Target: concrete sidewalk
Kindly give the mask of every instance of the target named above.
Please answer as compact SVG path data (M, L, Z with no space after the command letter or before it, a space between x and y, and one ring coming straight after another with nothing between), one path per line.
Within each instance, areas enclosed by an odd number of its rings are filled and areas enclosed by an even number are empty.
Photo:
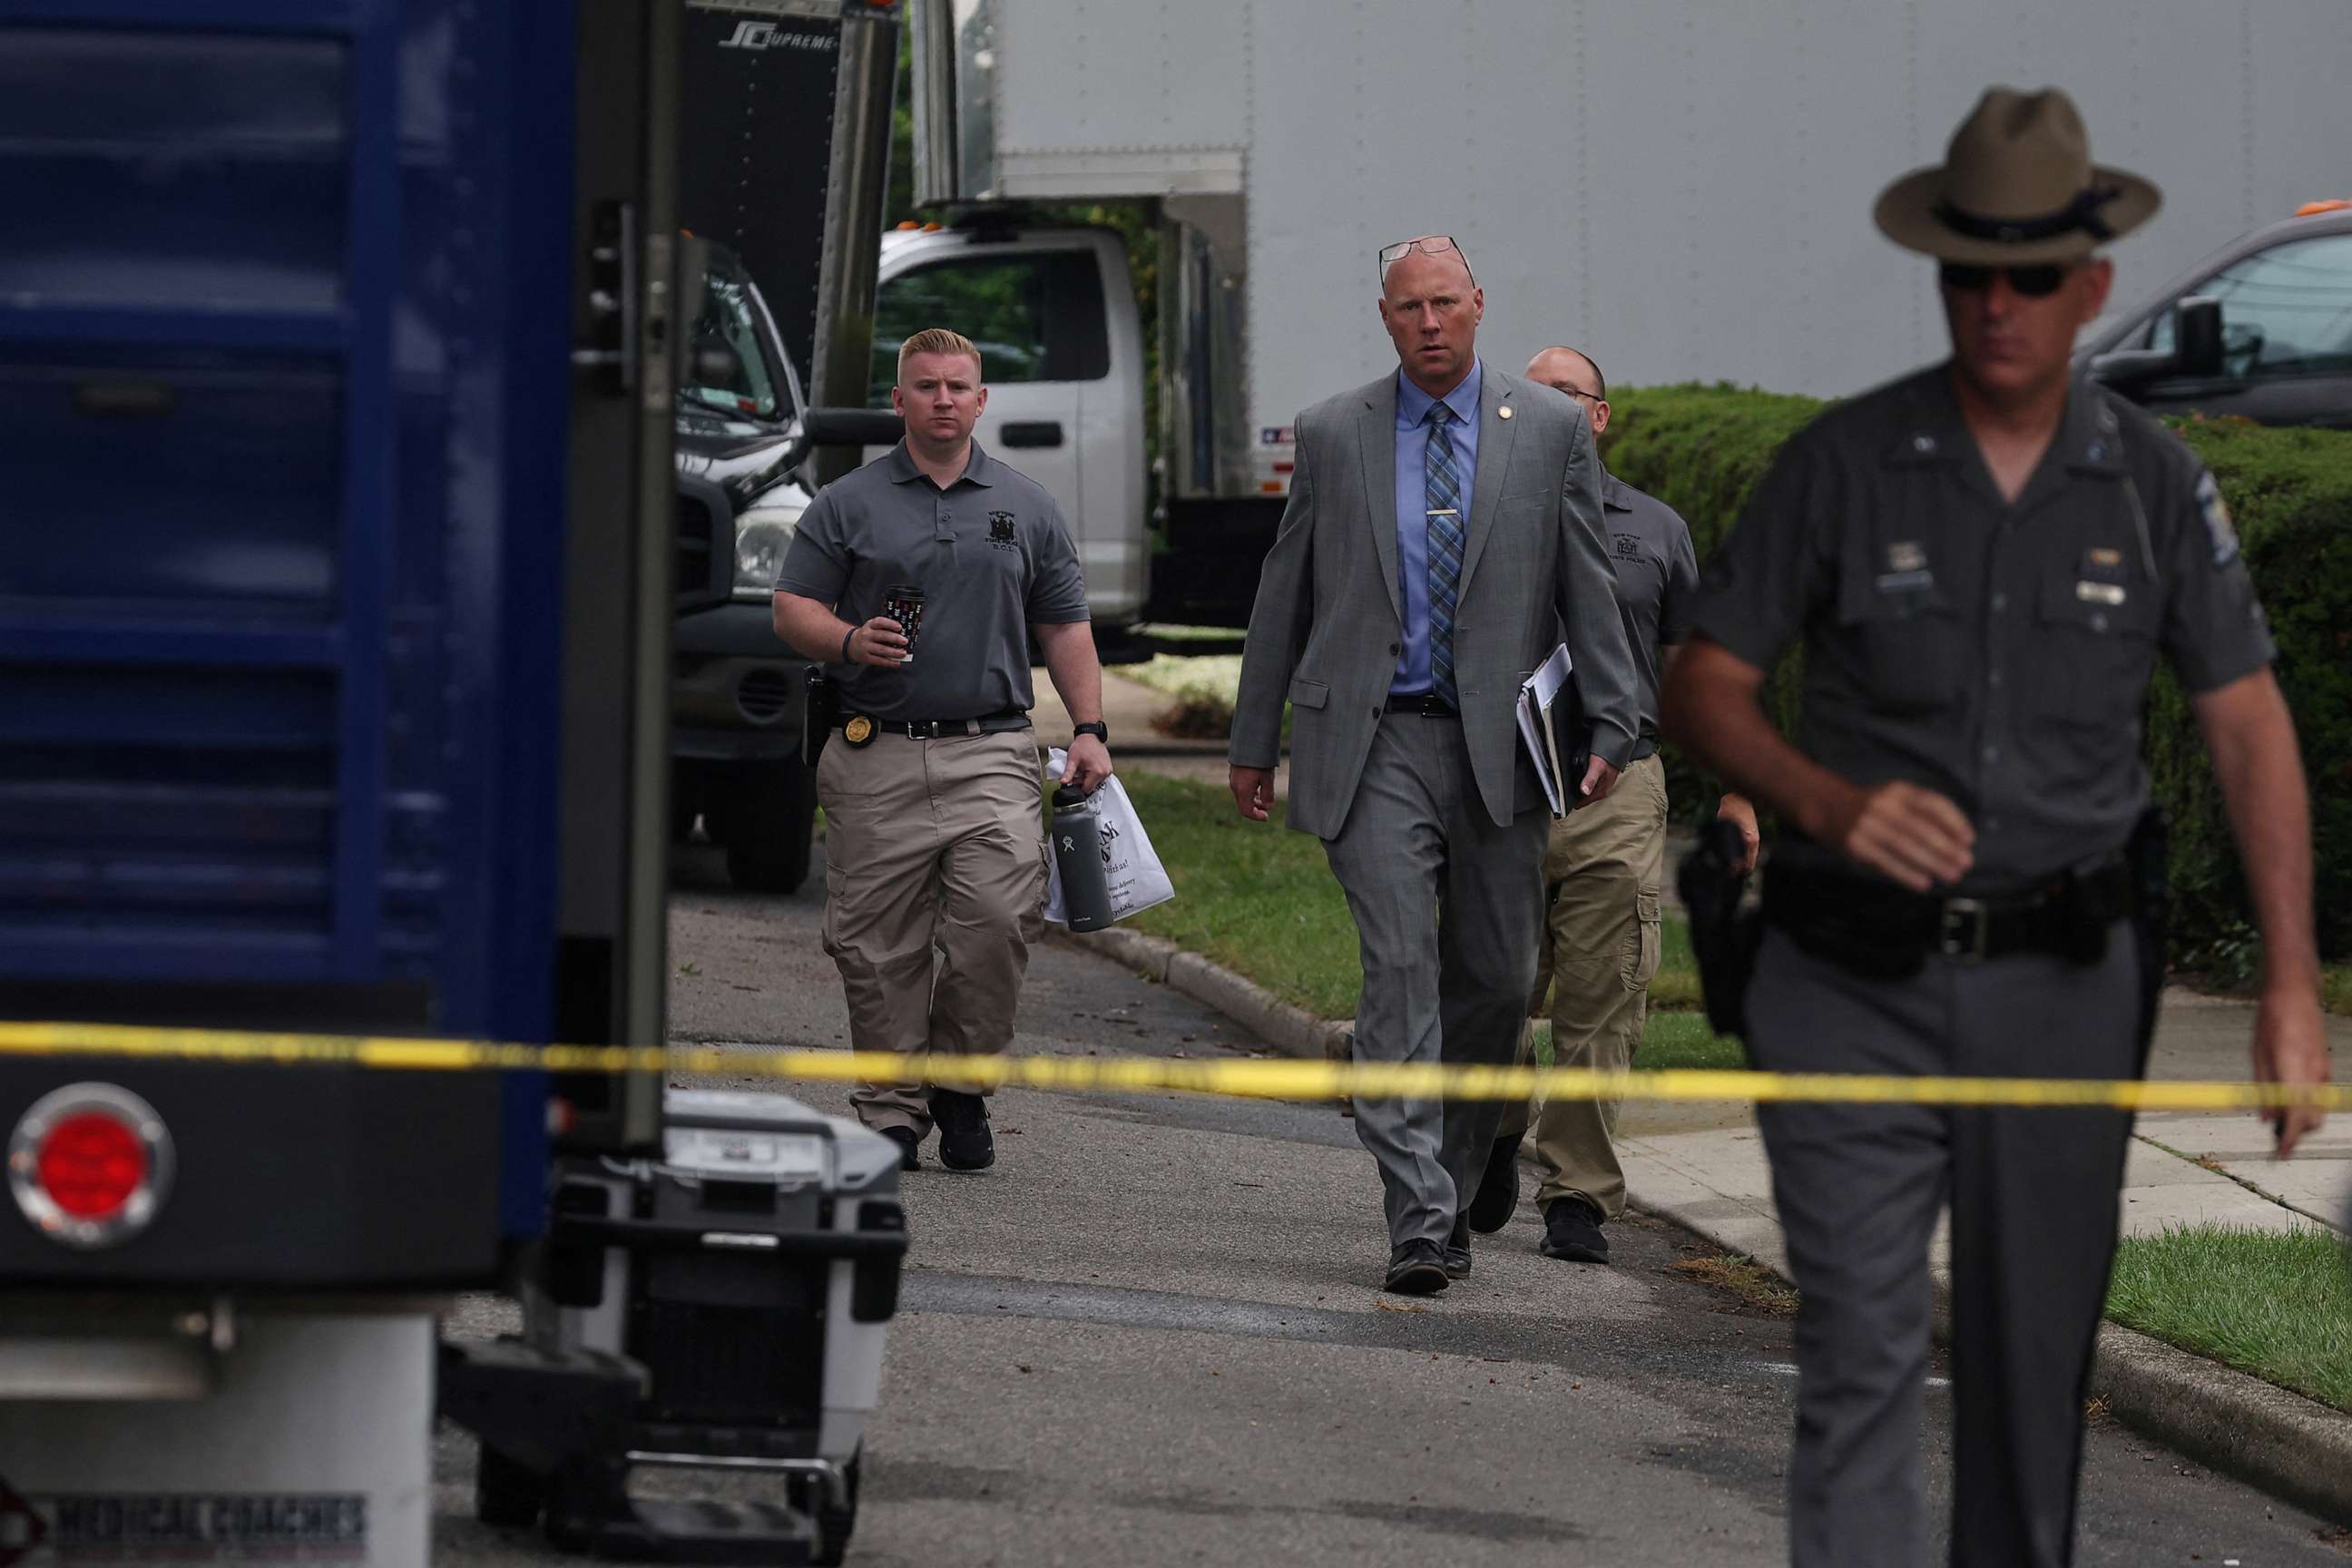
M2206 1223L2266 1230L2300 1229L2324 1224L2341 1230L2352 1198L2352 1123L2336 1117L2284 1163L2271 1157L2268 1129L2250 1115L2152 1113L2139 1117L2120 1199L2125 1235L2156 1235L2168 1227ZM1654 1134L1633 1131L1620 1140L1631 1201L1785 1273L1786 1264L1762 1142L1748 1108L1726 1106L1723 1127ZM2167 992L2151 1055L2150 1077L2169 1079L2243 1079L2254 1012L2251 1004L2173 989ZM2330 1037L2340 1057L2352 1053L2352 1019L2330 1018ZM1930 1260L1939 1277L1949 1264L1940 1230Z
M1115 761L1120 754L1168 759L1198 756L1223 759L1227 744L1223 739L1186 739L1162 735L1153 726L1153 720L1174 705L1175 698L1122 676L1114 667L1104 669L1102 684L1103 719L1110 730ZM1034 703L1030 717L1042 744L1060 745L1066 742L1070 723L1067 710L1043 668L1032 672Z

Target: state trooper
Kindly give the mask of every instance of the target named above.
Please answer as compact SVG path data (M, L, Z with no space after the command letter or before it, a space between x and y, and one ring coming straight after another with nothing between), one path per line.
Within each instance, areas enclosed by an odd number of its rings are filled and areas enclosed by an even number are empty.
M1950 360L1835 406L1788 442L1702 581L1690 643L1667 680L1667 733L1795 827L1767 873L1764 931L1744 1010L1749 1051L1764 1069L2112 1079L2141 1073L2162 969L2145 867L2161 854L2139 750L2141 705L2159 651L2189 693L2231 811L2263 937L2264 973L2252 1058L2257 1079L2314 1084L2327 1077L2313 930L2308 804L2293 723L2269 667L2274 649L2215 481L2183 446L2128 403L2068 372L2074 335L2103 308L2113 269L2097 247L2145 222L2160 200L2148 181L2091 163L2085 129L2065 93L1992 89L1956 132L1944 164L1913 172L1881 195L1875 221L1897 244L1937 259ZM1759 1110L1801 1305L1797 1427L1789 1485L1791 1562L1895 1568L1928 1559L1920 1437L1931 1299L1926 1256L1940 1209L1950 1204L1955 1424L1952 1563L2048 1568L2071 1561L2084 1394L2116 1243L2128 1116L2100 1110L1785 1104ZM1799 639L1806 653L1797 744L1780 738L1756 701L1767 671ZM2315 1108L2273 1113L2282 1154L2320 1121Z
M827 900L822 939L843 976L856 1050L969 1055L1008 1048L1029 947L1040 935L1047 876L1040 768L1028 715L1033 698L1028 647L1033 634L1074 725L1067 779L1089 794L1112 772L1081 563L1065 521L1046 490L986 453L971 436L987 399L978 349L957 332L934 327L902 343L892 400L906 433L893 450L823 489L803 517L774 585L776 631L802 654L835 667L831 721L839 732L820 754L815 784L826 822ZM992 1136L982 1095L904 1082L860 1084L850 1098L860 1121L898 1142L907 1169L935 1124L943 1165L969 1172L993 1163Z

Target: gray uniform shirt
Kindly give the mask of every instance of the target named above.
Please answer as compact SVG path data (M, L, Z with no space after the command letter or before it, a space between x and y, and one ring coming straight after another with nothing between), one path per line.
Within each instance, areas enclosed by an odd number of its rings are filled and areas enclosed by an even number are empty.
M887 720L962 720L1033 706L1028 626L1082 622L1089 619L1081 567L1067 527L1047 491L973 445L965 472L943 491L917 468L902 444L822 490L803 514L774 587L828 605L853 626L880 615L891 589L904 584L919 588L925 597L909 664L897 668L833 664L844 711Z
M1864 786L1899 778L1947 795L1970 816L1978 834L1969 893L2014 889L2121 847L2148 797L2140 746L2144 696L2160 649L2191 694L2216 689L2265 667L2275 649L2213 479L2187 448L2137 408L2088 383L2072 388L2060 430L2014 505L2003 501L1962 418L1941 365L1834 407L1789 441L1706 574L1690 626L1748 663L1769 670L1793 639L1805 639L1799 746L1816 762ZM1817 864L1828 852L1801 843L1789 852Z
M1670 506L1604 472L1602 479L1603 525L1616 577L1621 611L1638 676L1641 740L1654 750L1658 737L1663 646L1684 641L1692 597L1699 584L1698 568L1687 524Z

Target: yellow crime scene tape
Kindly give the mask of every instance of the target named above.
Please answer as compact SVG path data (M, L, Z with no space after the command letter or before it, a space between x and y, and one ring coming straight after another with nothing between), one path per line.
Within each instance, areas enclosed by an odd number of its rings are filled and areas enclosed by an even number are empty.
M1338 1097L1522 1100L1538 1090L1549 1097L1664 1101L1801 1101L1946 1106L2098 1107L2135 1110L2235 1110L2301 1106L2352 1112L2352 1085L1917 1076L1685 1069L1608 1073L1590 1068L1475 1067L1285 1059L1034 1056L947 1057L747 1047L537 1046L447 1038L292 1034L60 1023L0 1023L0 1058L59 1058L433 1071L661 1072L810 1082L915 1081L971 1090L1013 1087L1066 1092L1178 1092L1216 1097L1313 1100Z

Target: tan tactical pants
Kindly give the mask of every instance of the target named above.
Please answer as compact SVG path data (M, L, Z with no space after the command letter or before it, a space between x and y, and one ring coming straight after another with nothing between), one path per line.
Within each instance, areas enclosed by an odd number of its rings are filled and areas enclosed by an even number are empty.
M844 976L854 1049L967 1055L1002 1052L1009 1047L1030 944L1041 935L1047 876L1042 811L1042 772L1032 731L1019 731L924 741L883 732L861 749L834 736L819 761L816 791L826 818L827 897L822 941ZM931 1125L928 1091L913 1082L860 1084L851 1094L852 1107L869 1128L906 1127L926 1135Z
M1662 763L1654 755L1630 765L1608 797L1552 824L1544 868L1549 899L1545 942L1528 1011L1538 1015L1549 986L1555 1065L1621 1071L1630 1067L1645 1026L1647 989L1660 962L1660 903L1667 807ZM1545 1175L1537 1195L1539 1206L1569 1195L1582 1198L1609 1220L1623 1212L1625 1182L1612 1143L1620 1103L1564 1097L1545 1101L1534 1114L1535 1147ZM1529 1106L1508 1107L1497 1136L1507 1141L1527 1132ZM1532 1030L1522 1028L1519 1061L1531 1057Z

